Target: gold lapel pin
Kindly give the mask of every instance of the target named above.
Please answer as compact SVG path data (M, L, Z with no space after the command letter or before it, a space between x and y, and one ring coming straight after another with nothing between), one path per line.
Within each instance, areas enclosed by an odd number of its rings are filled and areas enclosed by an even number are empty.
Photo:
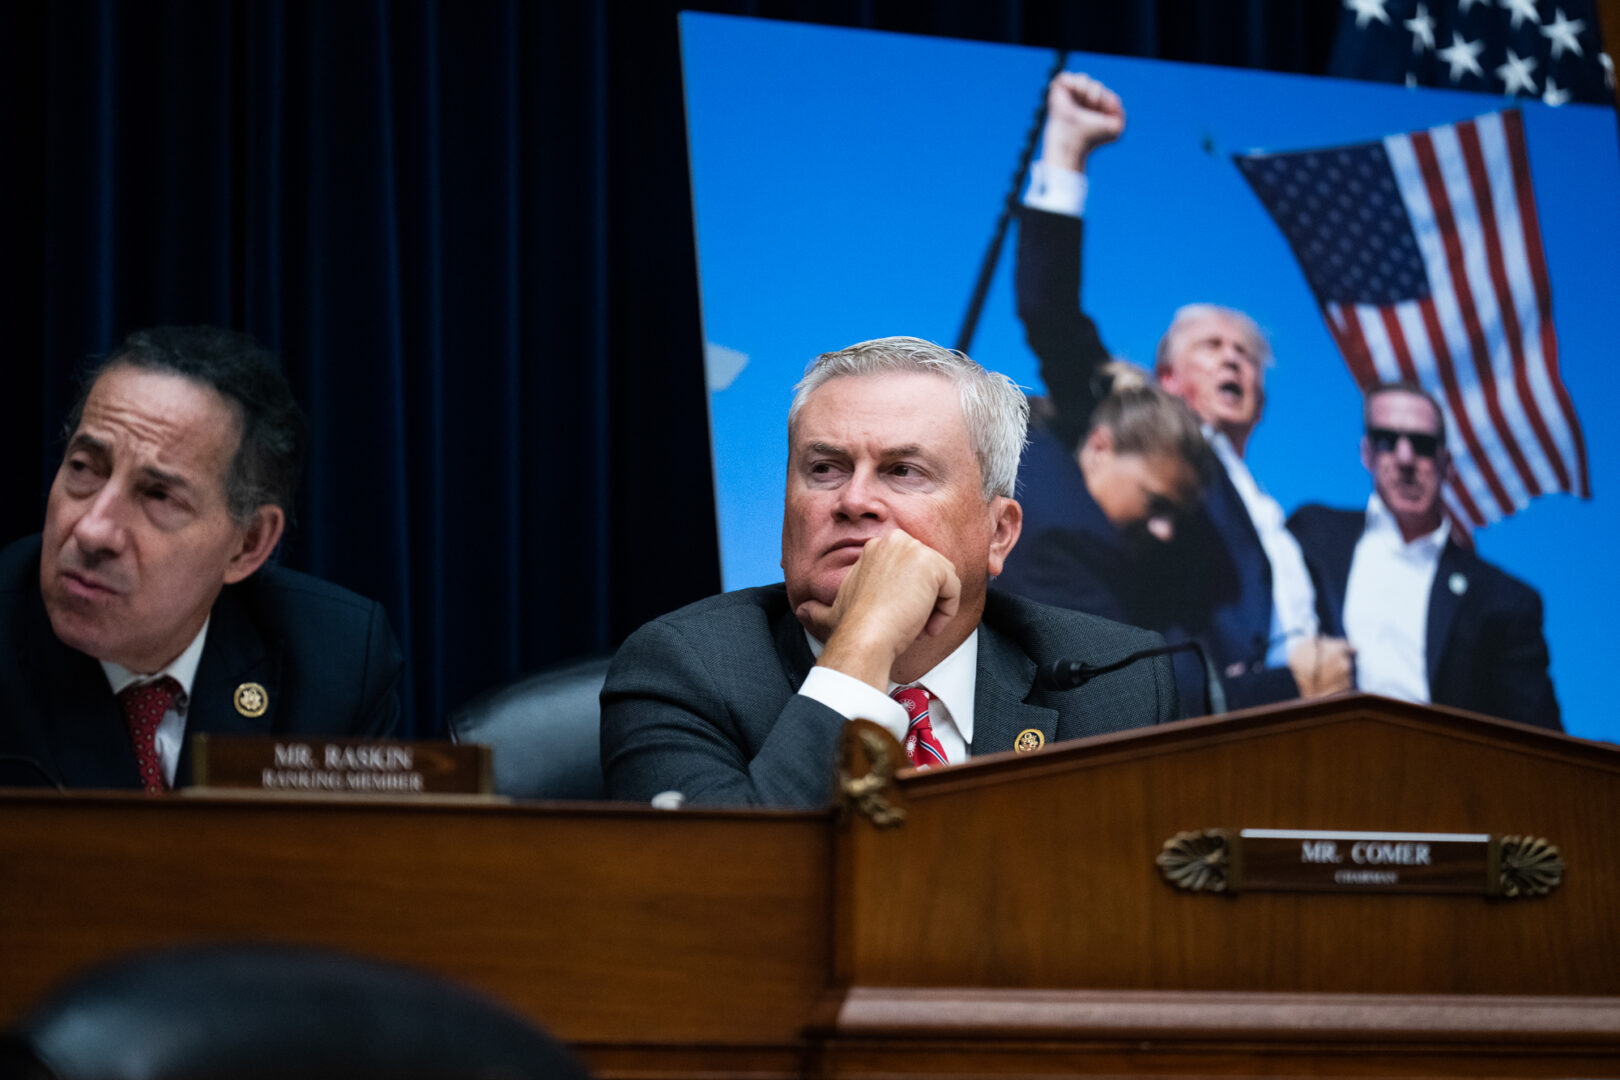
M268 695L263 686L255 682L246 682L237 687L234 694L234 704L237 711L242 715L249 718L256 718L264 714L268 706Z
M1026 729L1019 734L1015 740L1013 749L1017 753L1028 753L1041 749L1045 741L1045 735L1038 729Z

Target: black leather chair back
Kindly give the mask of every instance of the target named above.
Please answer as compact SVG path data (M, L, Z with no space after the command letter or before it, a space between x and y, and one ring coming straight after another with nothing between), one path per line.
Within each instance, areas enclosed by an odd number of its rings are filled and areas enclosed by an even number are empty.
M587 1080L589 1074L554 1040L506 1008L451 981L420 971L318 949L255 945L219 945L139 954L87 972L56 991L0 1039L0 1077L4 1080L267 1080L272 1077L365 1080L497 1080Z
M551 667L479 696L452 715L449 724L452 738L459 743L484 743L494 748L494 785L497 793L517 798L573 800L599 800L607 798L600 763L600 695L611 656L595 656Z

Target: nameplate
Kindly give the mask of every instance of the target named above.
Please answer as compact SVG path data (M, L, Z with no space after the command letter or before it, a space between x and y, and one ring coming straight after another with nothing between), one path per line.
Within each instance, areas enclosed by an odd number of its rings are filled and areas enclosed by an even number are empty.
M1175 887L1196 892L1282 891L1286 892L1475 894L1510 898L1544 895L1560 884L1565 866L1557 847L1539 837L1471 833L1363 832L1249 828L1240 830L1215 829L1180 833L1165 842L1156 860L1163 876Z
M1352 891L1379 891L1453 893L1482 892L1487 882L1491 837L1487 834L1336 832L1309 832L1294 830L1245 829L1240 832L1243 861L1242 887L1249 890Z
M309 795L374 795L404 797L423 795L488 795L492 790L491 750L488 746L456 744L444 741L411 741L343 738L330 739L198 734L191 741L195 788Z

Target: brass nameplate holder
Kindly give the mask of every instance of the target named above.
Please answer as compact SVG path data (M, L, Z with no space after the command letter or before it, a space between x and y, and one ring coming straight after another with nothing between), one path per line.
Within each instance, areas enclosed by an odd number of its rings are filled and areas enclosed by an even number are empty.
M1247 829L1236 831L1212 829L1179 833L1165 842L1156 862L1163 876L1175 887L1196 892L1274 891L1469 894L1511 898L1543 896L1560 885L1565 867L1558 847L1541 838L1512 835Z
M455 744L443 741L411 741L345 738L339 739L199 734L191 739L195 788L332 796L337 795L415 796L420 795L489 795L492 789L491 750L488 746Z

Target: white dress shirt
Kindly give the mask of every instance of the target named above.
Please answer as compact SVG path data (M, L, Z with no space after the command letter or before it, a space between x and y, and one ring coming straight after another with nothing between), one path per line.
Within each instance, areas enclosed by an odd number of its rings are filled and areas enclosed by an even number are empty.
M1441 554L1449 537L1449 522L1443 521L1437 530L1406 543L1395 520L1376 493L1369 498L1363 534L1356 545L1347 582L1344 615L1346 638L1356 650L1357 685L1360 689L1390 697L1420 702L1431 700L1427 674L1426 640L1429 600Z
M1270 565L1272 585L1272 616L1271 637L1266 662L1268 667L1286 667L1289 652L1297 641L1318 636L1319 626L1315 608L1315 592L1299 544L1286 527L1286 518L1279 504L1259 486L1246 464L1225 435L1205 426L1205 436L1237 491L1254 526Z
M1030 208L1071 217L1082 217L1089 186L1088 179L1084 173L1051 166L1041 159L1031 166L1030 183L1023 198L1024 204Z
M137 673L111 661L100 661L115 697L129 686L151 683L167 675L172 677L180 684L181 690L160 722L155 735L155 744L167 786L173 787L184 736L185 722L192 690L207 634L210 616L191 643L178 657L163 669L150 675Z
M929 709L931 727L950 764L966 761L973 734L978 632L976 628L962 644L920 679L909 683L889 683L889 694L901 687L922 686L933 696ZM860 680L832 669L814 666L798 691L850 719L861 717L880 724L903 744L910 724L909 715L897 701ZM819 660L823 645L806 631L813 655Z

